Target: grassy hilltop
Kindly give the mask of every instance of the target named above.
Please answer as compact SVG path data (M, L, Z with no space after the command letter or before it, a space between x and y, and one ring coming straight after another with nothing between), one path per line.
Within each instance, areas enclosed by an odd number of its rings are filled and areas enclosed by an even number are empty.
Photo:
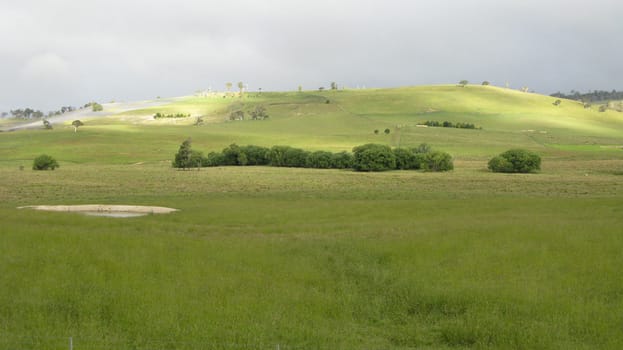
M60 349L73 337L74 349L237 349L241 348L274 349L422 349L620 349L623 345L623 280L621 274L623 243L623 113L599 111L566 99L554 107L555 98L493 87L450 85L369 90L250 93L243 97L184 97L140 109L120 110L104 103L104 116L83 117L84 124L75 134L68 122L55 124L53 130L29 130L0 133L0 322L0 349ZM311 150L340 151L371 142L412 147L424 142L455 156L455 171L444 173L397 171L381 173L262 167L222 167L178 172L169 166L181 142L191 136L194 148L206 152L222 149L230 144L289 145ZM85 216L73 213L36 212L15 207L27 205L89 203L155 205L179 208L179 213L122 219ZM537 174L496 174L486 171L487 159L511 147L524 147L543 155L543 170ZM270 116L268 120L226 121L233 110L251 111L262 104ZM31 171L32 159L43 152L57 158L61 168L47 172ZM421 128L416 124L428 120L474 123L483 129ZM156 112L191 114L189 118L158 120L151 118ZM192 125L201 115L204 125Z

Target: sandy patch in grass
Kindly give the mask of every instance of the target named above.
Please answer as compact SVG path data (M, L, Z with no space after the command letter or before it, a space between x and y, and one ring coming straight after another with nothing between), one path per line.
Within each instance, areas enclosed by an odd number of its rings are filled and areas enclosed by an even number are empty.
M18 207L18 209L25 209L23 208L48 211L73 212L101 212L122 213L120 212L129 213L160 214L167 214L179 210L173 208L153 206L120 205L88 204L90 205L48 205L26 206Z

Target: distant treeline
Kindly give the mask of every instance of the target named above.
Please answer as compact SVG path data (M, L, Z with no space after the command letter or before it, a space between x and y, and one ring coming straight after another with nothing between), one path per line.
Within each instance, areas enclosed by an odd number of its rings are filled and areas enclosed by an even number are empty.
M569 94L566 94L559 92L549 95L557 98L562 98L567 99L585 102L597 102L615 100L623 100L623 91L619 91L613 90L609 92L601 90L597 90L590 92L585 93L581 93L577 91L572 90Z
M49 117L61 115L65 113L71 112L76 110L76 107L70 106L63 106L58 110L54 111L50 111L47 113L45 113L40 110L36 110L29 108L23 108L9 111L9 113L5 112L0 113L1 118L10 117L20 119L27 119L25 120L36 119L49 118ZM87 108L91 107L93 111L102 111L103 109L102 105L96 102L90 102L80 107L80 109Z
M51 111L46 114L40 110L36 110L29 108L11 110L10 113L5 112L1 113L2 117L8 117L9 115L14 118L21 119L40 119L44 117L50 117L56 115L60 115L75 110L75 108L70 106L64 106L59 110L55 111Z
M431 127L440 127L455 128L472 129L476 129L475 125L471 123L467 123L461 122L454 123L447 121L440 122L438 121L427 121L417 124L420 125L425 125Z

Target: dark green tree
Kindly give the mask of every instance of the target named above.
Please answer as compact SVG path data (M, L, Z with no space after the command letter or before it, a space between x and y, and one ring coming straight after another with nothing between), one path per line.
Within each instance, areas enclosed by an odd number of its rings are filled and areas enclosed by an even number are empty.
M180 145L179 149L171 165L175 168L185 169L189 169L195 167L200 167L202 162L201 152L193 152L191 144L192 143L190 138L188 138Z
M306 160L306 168L314 168L327 169L332 167L333 154L331 152L323 151L314 151L316 152L309 153Z
M337 169L345 169L352 168L354 159L352 154L348 152L344 151L341 152L332 154L332 158L331 167Z
M91 107L92 107L92 111L95 112L101 111L103 110L103 106L100 104L96 102L92 102Z
M242 166L247 165L248 161L247 157L243 150L239 146L234 143L222 150L223 158L223 165L240 165Z
M77 132L78 128L79 127L85 125L79 120L74 120L71 125L74 127L74 132Z
M420 168L427 171L440 172L452 170L454 169L453 162L451 155L445 152L437 151L430 151L432 152L425 153L423 158L424 162L420 164Z
M391 170L396 168L396 158L390 147L386 145L374 144L367 144L359 146L353 148L353 169L357 171L382 171Z
M251 118L254 120L261 120L268 119L269 117L264 106L260 105L259 105L252 111L251 112Z
M43 154L34 159L32 170L53 170L59 166L58 162L52 157L48 155L44 154Z
M395 148L393 150L396 160L396 168L402 170L419 169L419 164L415 161L417 160L415 154L411 150L403 148Z
M247 165L269 165L269 159L268 154L270 150L269 148L259 146L251 145L246 146L240 146L240 150L246 155L247 161Z
M305 167L307 158L308 152L301 149L295 148L288 146L273 146L270 150L269 154L270 164L271 166L284 167Z
M522 149L511 149L504 152L498 156L491 159L488 164L489 169L494 172L517 173L530 173L540 170L541 163L541 159L539 155L535 153Z

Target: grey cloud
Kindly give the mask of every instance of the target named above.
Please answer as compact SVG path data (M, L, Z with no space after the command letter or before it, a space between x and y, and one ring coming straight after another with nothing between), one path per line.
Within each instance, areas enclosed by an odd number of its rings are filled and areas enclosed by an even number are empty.
M528 86L544 93L557 91L622 88L623 73L619 68L623 50L618 43L623 31L620 20L623 14L623 3L613 0L597 0L589 4L575 0L523 1L466 0L304 1L199 1L159 2L139 0L80 1L70 0L47 1L26 0L9 4L0 4L0 75L0 110L28 106L49 110L68 104L78 105L91 100L124 100L186 94L201 88L223 89L225 82L245 81L254 89L295 89L298 84L311 89L336 80L340 85L377 87L454 82L464 78L474 82L488 80L501 85L508 81L513 87Z

